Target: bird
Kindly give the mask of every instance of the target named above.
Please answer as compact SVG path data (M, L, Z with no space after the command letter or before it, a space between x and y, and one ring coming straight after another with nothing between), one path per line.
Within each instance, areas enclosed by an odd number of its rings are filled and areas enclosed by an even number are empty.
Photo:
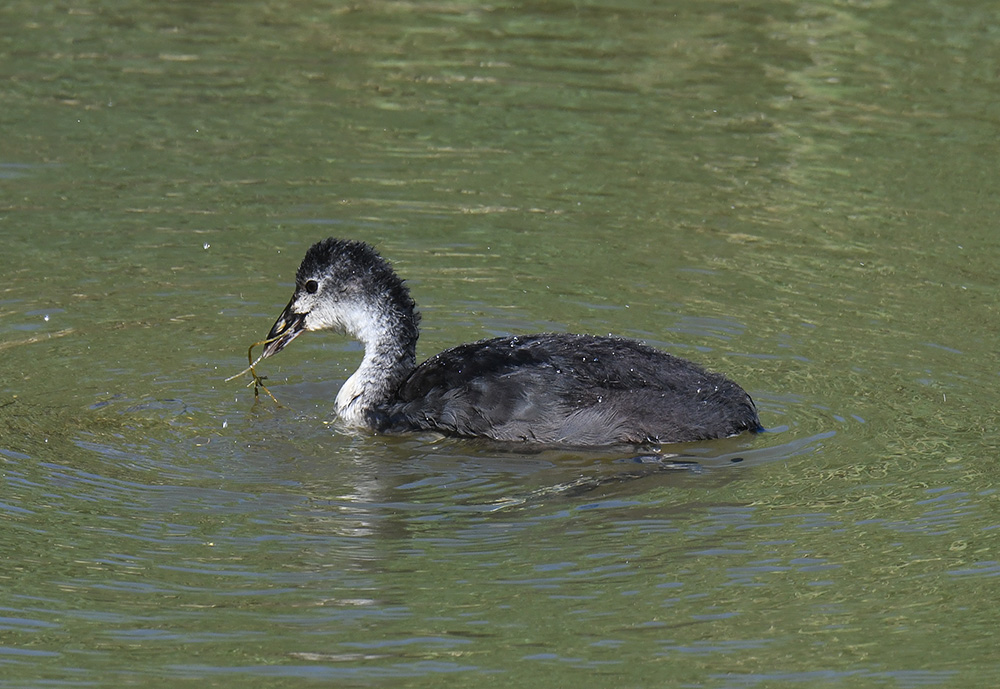
M406 284L374 247L362 241L330 237L311 245L298 268L292 297L268 333L261 359L275 355L305 331L335 330L363 343L364 355L359 367L343 384L335 399L335 411L344 424L382 434L425 432L519 444L572 447L645 446L716 439L764 430L751 396L727 377L633 339L622 337L559 333L502 336L459 345L417 364L416 353L420 316Z

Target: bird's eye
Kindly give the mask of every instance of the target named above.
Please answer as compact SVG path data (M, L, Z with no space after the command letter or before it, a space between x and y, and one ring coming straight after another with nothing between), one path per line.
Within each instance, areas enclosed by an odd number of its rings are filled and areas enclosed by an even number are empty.
M318 290L319 286L317 280L308 280L305 284L305 290L310 294L315 294Z

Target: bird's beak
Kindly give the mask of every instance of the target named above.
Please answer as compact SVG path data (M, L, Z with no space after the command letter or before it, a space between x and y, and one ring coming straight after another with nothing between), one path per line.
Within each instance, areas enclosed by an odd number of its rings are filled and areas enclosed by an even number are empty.
M266 339L267 343L264 348L262 358L266 358L280 351L300 334L304 331L304 323L307 313L296 313L291 309L295 301L294 295L272 327Z

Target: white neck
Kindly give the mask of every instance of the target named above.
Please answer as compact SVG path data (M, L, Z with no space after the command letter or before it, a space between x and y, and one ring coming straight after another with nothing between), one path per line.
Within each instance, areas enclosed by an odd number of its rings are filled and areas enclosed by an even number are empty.
M336 398L336 410L340 418L350 425L359 426L367 425L366 412L387 401L395 391L396 377L391 375L392 362L376 353L374 349L366 346L364 357L359 367L343 384Z
M367 412L384 404L391 399L402 382L415 366L415 342L408 342L401 338L401 329L395 319L376 320L366 317L353 318L348 317L341 320L348 334L363 342L365 353L363 359L357 370L345 381L336 398L337 415L350 426L368 426Z

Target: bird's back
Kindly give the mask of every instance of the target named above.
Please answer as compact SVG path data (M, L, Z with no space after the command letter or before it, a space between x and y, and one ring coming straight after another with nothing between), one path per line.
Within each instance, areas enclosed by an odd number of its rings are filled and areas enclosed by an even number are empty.
M442 352L417 367L399 389L394 400L372 414L373 425L385 432L433 430L452 435L549 444L602 445L679 442L724 437L761 428L754 405L747 392L720 374L708 372L694 364L630 339L562 334L545 334L519 337L503 337L466 344Z

